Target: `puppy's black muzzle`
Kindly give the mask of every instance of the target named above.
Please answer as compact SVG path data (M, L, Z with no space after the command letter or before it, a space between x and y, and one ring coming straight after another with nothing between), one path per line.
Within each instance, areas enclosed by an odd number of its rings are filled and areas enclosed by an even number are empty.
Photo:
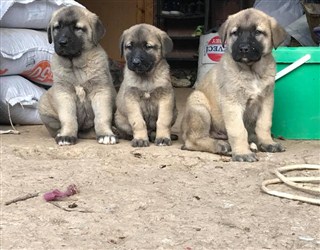
M154 66L154 63L155 59L149 54L142 49L137 48L135 49L134 49L128 54L126 59L127 61L127 65L130 70L140 75L146 74L151 71Z
M238 62L249 63L255 62L260 60L262 56L262 52L263 50L262 46L260 42L256 40L255 36L248 31L243 31L239 36L235 43L233 44L232 49L232 56L234 60Z
M81 39L75 35L73 31L68 27L63 27L65 28L60 29L56 36L54 40L54 47L55 51L59 56L71 58L77 57L81 55L81 54L83 43Z

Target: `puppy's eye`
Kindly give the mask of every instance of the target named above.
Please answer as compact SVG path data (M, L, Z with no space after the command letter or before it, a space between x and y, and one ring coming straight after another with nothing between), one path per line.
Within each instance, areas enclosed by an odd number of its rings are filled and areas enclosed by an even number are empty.
M236 30L232 32L229 34L232 36L238 36L238 31Z
M61 28L59 27L61 26L57 25L53 27L53 30L59 30Z
M145 45L146 49L153 49L154 47L154 46L150 44L147 44Z
M255 30L254 34L255 36L259 36L263 34L264 33L260 30Z
M82 27L75 26L74 29L76 31L84 31L84 28Z
M131 48L132 50L132 44L130 43L128 44L127 45L126 43L125 48L130 50Z

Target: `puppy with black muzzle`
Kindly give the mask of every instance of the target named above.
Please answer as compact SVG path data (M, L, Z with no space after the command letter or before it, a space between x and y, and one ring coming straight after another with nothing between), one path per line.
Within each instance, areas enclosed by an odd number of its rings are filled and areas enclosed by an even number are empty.
M48 29L48 38L50 43L54 43L55 54L53 56L51 62L51 66L54 82L53 86L41 97L38 109L42 120L52 137L54 137L58 145L68 145L75 144L78 137L85 138L92 138L96 137L97 141L102 144L116 144L118 141L111 128L116 94L109 68L108 56L99 44L99 40L105 35L105 28L97 16L93 13L84 8L76 6L71 6L58 9L52 16Z
M222 154L228 154L232 149L232 160L237 161L244 161L253 162L258 160L256 154L250 150L249 143L253 142L261 151L274 152L285 151L280 143L274 142L271 136L272 115L274 96L273 92L276 72L275 63L272 53L272 49L277 47L285 40L286 34L283 28L279 26L275 19L258 10L250 8L229 16L219 31L222 43L226 43L227 48L219 63L214 66L202 79L195 90L188 98L184 115L181 123L182 137L184 144L182 149L201 151Z
M124 71L124 79L121 85L116 101L117 109L115 115L115 124L122 138L132 139L131 143L133 147L144 147L149 146L149 141L154 141L155 145L161 145L166 146L171 145L171 127L175 122L177 115L174 93L171 81L169 66L165 57L172 49L173 45L172 41L165 32L151 25L145 24L138 24L124 31L121 37L120 50L126 61L126 65Z

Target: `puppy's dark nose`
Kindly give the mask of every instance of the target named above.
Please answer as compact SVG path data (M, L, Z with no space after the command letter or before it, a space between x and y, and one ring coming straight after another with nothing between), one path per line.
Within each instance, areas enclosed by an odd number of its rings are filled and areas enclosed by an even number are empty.
M134 58L132 62L134 66L140 66L142 62L140 58Z
M61 46L65 46L68 42L68 38L66 37L60 37L58 41L58 42Z
M249 45L245 44L240 44L239 47L239 51L242 53L248 53L249 51Z

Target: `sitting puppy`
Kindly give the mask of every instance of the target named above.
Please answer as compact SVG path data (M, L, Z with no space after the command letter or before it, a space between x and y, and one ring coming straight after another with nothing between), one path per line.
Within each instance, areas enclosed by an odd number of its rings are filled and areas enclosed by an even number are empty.
M227 48L219 63L210 70L199 83L196 89L188 98L184 115L181 123L182 137L184 144L182 149L203 151L221 154L228 154L232 148L232 160L237 161L244 161L253 162L258 160L254 152L250 151L249 142L254 142L261 151L274 152L284 151L282 145L272 140L270 131L271 127L274 96L273 92L276 72L274 59L272 55L272 49L277 47L284 41L286 34L283 28L279 26L273 18L258 10L250 8L239 12L229 17L219 30L223 45L226 41ZM224 141L218 139L229 139Z
M49 132L55 139L58 145L66 145L75 144L78 137L87 138L96 137L99 143L106 144L114 144L118 141L111 128L116 93L109 70L107 55L99 43L105 32L104 26L95 14L82 7L74 6L60 8L52 16L48 29L48 35L49 43L54 43L55 54L53 56L51 62L51 66L54 82L53 86L41 97L39 105L39 112L42 120Z
M172 50L173 44L171 40L167 34L154 26L146 24L138 24L124 31L121 37L121 55L125 55L126 65L124 71L124 79L120 87L116 102L117 108L115 115L115 124L122 138L132 139L132 147L144 147L149 146L149 139L157 145L162 145L166 146L171 145L171 139L170 135L171 127L175 122L177 114L174 93L171 83L169 67L165 59L166 54Z

